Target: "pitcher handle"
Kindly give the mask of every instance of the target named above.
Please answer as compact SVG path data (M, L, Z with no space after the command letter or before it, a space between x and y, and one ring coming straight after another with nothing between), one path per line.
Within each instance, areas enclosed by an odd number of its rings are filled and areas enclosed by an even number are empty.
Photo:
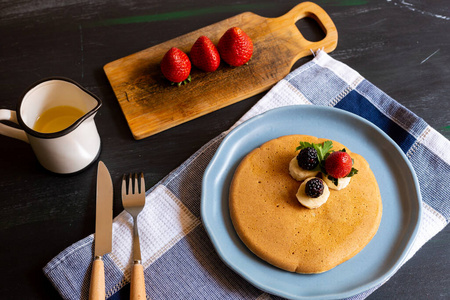
M24 130L19 129L0 123L0 134L13 138L21 140L25 142L29 143L28 137L27 136ZM3 120L10 121L15 123L19 125L18 121L17 120L16 112L11 110L5 109L0 109L0 121Z

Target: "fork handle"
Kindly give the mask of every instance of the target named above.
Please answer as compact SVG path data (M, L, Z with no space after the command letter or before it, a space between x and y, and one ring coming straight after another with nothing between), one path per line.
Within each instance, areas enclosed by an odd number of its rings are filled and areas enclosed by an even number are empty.
M130 292L130 300L142 300L146 299L145 282L144 272L142 264L138 263L136 263L133 265L131 277Z
M89 293L89 300L96 300L100 299L104 300L105 298L105 282L104 267L104 263L101 257L96 257L96 258L93 262L91 274L90 288Z

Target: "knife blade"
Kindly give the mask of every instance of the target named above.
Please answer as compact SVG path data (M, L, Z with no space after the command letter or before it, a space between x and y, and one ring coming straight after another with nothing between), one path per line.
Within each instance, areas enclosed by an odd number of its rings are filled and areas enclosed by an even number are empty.
M105 299L105 280L103 256L112 251L112 231L113 199L113 187L110 174L107 168L103 162L99 160L97 172L96 208L96 218L94 240L94 260L92 266L90 287L89 296L89 300L100 299Z

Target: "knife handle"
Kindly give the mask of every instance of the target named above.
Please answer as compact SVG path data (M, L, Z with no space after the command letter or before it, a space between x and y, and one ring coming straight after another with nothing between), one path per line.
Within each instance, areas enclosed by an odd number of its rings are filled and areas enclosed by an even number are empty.
M104 267L104 263L101 257L96 257L94 261L93 262L91 274L90 288L89 295L89 300L97 300L99 299L104 300L105 298L105 282Z
M138 263L134 263L132 269L130 288L130 300L141 300L146 299L145 282L144 272L142 264Z

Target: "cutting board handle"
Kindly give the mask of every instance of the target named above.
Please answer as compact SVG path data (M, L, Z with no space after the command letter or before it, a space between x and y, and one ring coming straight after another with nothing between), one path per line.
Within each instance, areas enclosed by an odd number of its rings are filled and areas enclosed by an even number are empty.
M302 53L298 56L300 57L306 56L304 52L316 51L321 49L328 53L334 50L337 45L338 36L336 27L330 17L321 7L314 3L310 2L303 2L291 9L288 13L278 18L272 19L275 22L279 22L280 24L284 24L288 23L290 27L294 26L299 35L289 42L296 43ZM324 39L314 42L309 41L303 37L301 33L295 25L297 21L306 17L311 18L317 22L325 33Z

